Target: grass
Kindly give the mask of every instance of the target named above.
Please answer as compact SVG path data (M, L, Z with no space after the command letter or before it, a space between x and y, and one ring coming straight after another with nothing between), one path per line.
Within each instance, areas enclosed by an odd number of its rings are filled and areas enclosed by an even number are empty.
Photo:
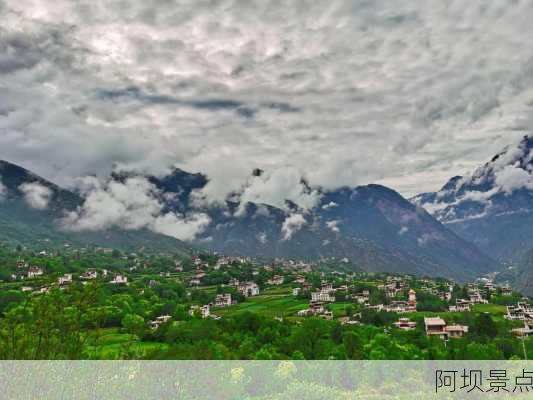
M116 359L120 357L125 350L132 353L139 354L142 358L142 354L146 354L152 351L168 348L168 344L157 342L142 342L134 335L120 332L118 328L107 328L101 330L96 346L94 343L86 346L86 351L89 355L97 353L99 359Z
M263 291L263 294L268 294L268 295L272 294L277 294L292 295L292 287L285 285L281 286L273 287L268 288Z
M506 311L506 306L502 305L494 304L477 304L473 306L473 311L476 312L480 313L487 312L493 315L497 316L501 316L505 314L506 314L507 310Z
M308 301L296 299L291 296L288 296L276 294L264 294L258 296L250 297L243 302L239 303L236 305L224 308L213 309L214 314L222 316L230 316L247 311L270 317L295 315L299 311L308 308Z

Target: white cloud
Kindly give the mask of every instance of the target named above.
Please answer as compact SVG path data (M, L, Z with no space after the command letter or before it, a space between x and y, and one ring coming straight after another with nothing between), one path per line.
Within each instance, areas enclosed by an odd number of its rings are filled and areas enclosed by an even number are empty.
M255 176L249 179L242 191L236 196L241 202L240 208L236 214L241 216L245 209L246 202L250 202L258 204L264 204L284 209L287 209L286 199L292 202L304 209L309 209L314 207L320 199L320 195L318 191L314 189L307 188L302 181L302 173L292 168L274 170L272 173L265 172L259 176Z
M263 244L266 244L268 241L268 237L266 233L267 232L262 232L257 235L257 237L258 241Z
M513 166L506 166L496 174L495 179L495 183L501 190L507 194L512 194L513 191L524 188L526 189L533 190L533 174L523 169Z
M283 235L283 240L289 240L293 234L302 228L307 222L302 214L290 214L284 221L282 225L281 231Z
M24 194L24 199L28 205L32 208L39 210L43 210L47 208L53 196L53 193L51 189L36 182L31 183L24 183L17 188Z
M340 232L340 230L338 226L340 222L339 220L333 220L329 221L326 221L326 225L331 231L336 233Z
M1 175L0 178L0 202L4 200L7 195L7 188L2 182Z
M326 210L334 208L338 206L338 204L332 201L329 202L329 203L322 205L321 209Z
M124 182L111 181L103 184L94 178L88 178L83 181L82 189L86 195L86 199L82 207L73 212L69 212L62 221L62 226L66 229L77 231L88 230L92 231L115 227L132 230L146 228L182 240L191 240L210 223L210 219L206 214L198 213L185 216L175 213L163 211L164 206L158 198L159 193L156 187L145 179L136 177L128 179Z
M0 20L0 156L21 164L61 184L69 184L78 176L107 174L115 166L161 174L175 163L187 170L204 172L212 179L202 194L210 202L224 202L226 194L243 189L253 168L260 166L279 178L287 167L304 175L310 184L334 188L383 180L406 195L436 189L446 176L461 174L492 155L497 148L533 126L531 100L533 49L523 45L521 38L533 36L532 9L527 1L395 1L391 0L312 2L294 0L282 6L275 3L220 1L155 2L150 0L111 3L105 6L91 0L26 1L4 0ZM264 198L263 183L255 182L244 194L250 198ZM311 199L296 188L293 196L304 203ZM277 205L283 198L266 197L265 201Z
M400 236L403 235L409 231L409 228L405 226L402 226L400 230L399 229L398 233Z

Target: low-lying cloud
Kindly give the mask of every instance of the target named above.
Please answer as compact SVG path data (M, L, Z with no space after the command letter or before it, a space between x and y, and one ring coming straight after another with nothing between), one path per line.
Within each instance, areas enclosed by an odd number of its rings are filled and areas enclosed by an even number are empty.
M147 229L183 240L191 240L209 224L210 219L206 214L198 213L187 215L164 211L164 205L159 198L160 194L156 187L145 178L136 177L127 179L123 182L111 181L104 183L95 178L85 178L80 186L86 197L84 204L75 211L68 212L61 222L64 229L79 231L89 230L94 231L115 227L128 230Z
M294 233L300 230L307 222L305 218L302 214L292 214L285 218L281 228L281 231L283 235L282 240L288 240L292 237Z
M7 188L2 182L1 175L0 178L0 202L4 200L6 200L5 199L7 195Z
M25 201L31 208L39 210L45 210L48 206L53 196L53 191L49 188L37 182L31 183L25 183L19 186L18 188L23 195Z

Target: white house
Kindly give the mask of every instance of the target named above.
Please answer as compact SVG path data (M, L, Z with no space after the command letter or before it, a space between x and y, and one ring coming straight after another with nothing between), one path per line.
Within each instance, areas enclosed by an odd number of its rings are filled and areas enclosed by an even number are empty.
M232 298L231 294L227 293L228 294L217 294L216 298L215 299L215 306L218 307L224 307L231 306L232 304Z
M63 276L58 278L58 283L60 286L65 285L72 283L72 274L64 274Z
M255 282L246 282L238 285L237 290L246 297L259 295L260 292L259 287Z
M38 277L43 275L43 272L42 268L34 266L30 266L27 272L27 277L30 278Z
M80 279L85 280L90 280L97 279L98 275L98 273L96 269L87 269L80 277Z
M154 320L149 322L152 329L156 329L161 325L168 322L172 317L173 316L167 315L161 315L163 316L159 316Z
M128 282L128 278L124 275L120 274L116 274L118 275L115 275L114 279L110 281L111 284L126 285Z

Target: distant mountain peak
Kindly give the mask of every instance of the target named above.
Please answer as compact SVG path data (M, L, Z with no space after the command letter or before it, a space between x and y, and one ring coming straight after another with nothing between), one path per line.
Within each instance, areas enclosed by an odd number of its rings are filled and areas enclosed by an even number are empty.
M520 237L533 233L533 228L526 227L533 219L533 135L526 135L514 144L507 146L487 162L476 169L469 175L452 177L438 192L420 194L411 199L412 202L423 207L441 222L448 224L453 230L464 238L473 242L493 256L502 259L514 258L520 254L527 245Z

